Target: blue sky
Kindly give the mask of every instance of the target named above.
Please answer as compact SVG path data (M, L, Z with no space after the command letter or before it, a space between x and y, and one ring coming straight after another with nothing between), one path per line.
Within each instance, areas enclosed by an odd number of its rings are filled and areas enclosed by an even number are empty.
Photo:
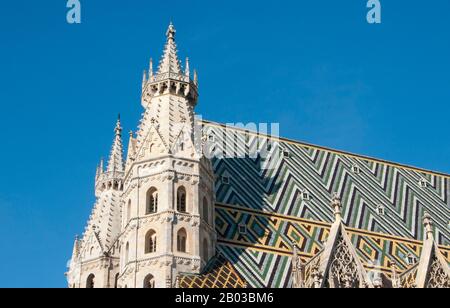
M316 144L449 173L450 169L449 115L450 111L450 34L450 1L382 1L382 25L369 25L366 21L366 0L340 1L325 0L305 1L188 1L131 1L82 1L82 25L66 24L66 1L3 1L0 5L0 96L1 110L0 129L2 166L0 180L0 287L65 287L64 270L71 253L74 235L81 233L94 201L93 185L96 163L109 152L117 113L121 113L125 130L135 129L142 111L139 100L142 72L148 65L149 58L159 59L165 39L164 34L170 19L175 23L181 58L189 55L192 67L198 69L201 96L197 110L204 118L220 122L279 122L282 136Z

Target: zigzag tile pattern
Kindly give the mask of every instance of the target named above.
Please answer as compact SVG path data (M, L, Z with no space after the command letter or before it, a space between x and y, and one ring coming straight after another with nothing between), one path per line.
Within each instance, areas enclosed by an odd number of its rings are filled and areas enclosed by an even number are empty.
M242 288L247 287L245 283L239 276L230 262L224 256L219 254L216 258L212 259L205 269L205 273L200 275L180 275L179 286L181 288Z
M409 266L406 262L408 256L419 258L423 236L422 219L424 212L430 213L434 219L435 237L444 255L450 263L450 177L445 175L421 170L290 141L276 139L205 122L204 133L209 136L214 135L214 142L209 144L209 150L214 153L213 166L216 176L216 225L219 243L218 249L233 265L241 277L252 287L286 287L290 285L290 265L291 245L293 240L299 243L305 261L320 251L327 237L333 217L329 203L334 192L339 193L343 204L343 217L359 255L368 270L380 270L389 275L389 261L394 259L402 270ZM237 158L233 152L244 153L250 150L259 154L251 157L239 154ZM244 223L248 232L241 234L238 227ZM379 215L377 209L381 204L385 210L385 215ZM229 182L224 181L222 177L228 177Z
M450 177L359 157L283 140L268 141L267 137L258 137L235 129L233 138L223 138L225 129L220 126L213 125L205 127L206 134L215 134L215 140L213 148L215 153L223 152L225 157L214 157L213 166L217 176L216 187L216 198L219 203L236 205L264 211L326 222L332 221L332 210L328 206L333 192L339 193L342 199L344 223L349 227L399 236L419 240L423 239L422 219L424 212L429 212L433 217L438 244L450 245L450 232L448 226L450 219ZM249 149L256 149L260 152L270 152L268 158L237 158L228 153L245 145L246 141ZM379 205L385 206L385 215L379 216L376 210ZM310 200L301 199L303 189L310 193ZM275 158L283 151L289 151L289 157ZM229 184L222 183L221 176L227 176L231 179ZM427 187L421 187L419 182L426 179ZM352 170L355 166L359 169L358 174ZM271 144L270 151L267 151L267 144Z
M331 225L324 223L298 218L260 212L227 205L216 204L216 227L218 234L219 250L233 265L244 280L252 287L285 287L290 285L292 245L293 240L298 243L302 258L306 262L320 251L328 236ZM349 229L348 232L361 260L368 271L380 271L390 276L390 262L395 261L399 269L404 270L410 266L407 262L409 256L419 259L422 248L422 242L356 229ZM440 246L441 251L450 264L450 246ZM246 225L246 233L240 233L239 227Z

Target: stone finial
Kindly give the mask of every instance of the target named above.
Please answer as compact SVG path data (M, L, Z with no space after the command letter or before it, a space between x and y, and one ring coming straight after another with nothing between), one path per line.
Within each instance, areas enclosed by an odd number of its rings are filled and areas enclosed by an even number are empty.
M293 260L292 258L293 271L296 271L298 268L298 262L299 256L298 251L299 251L297 243L294 241L292 241L293 251Z
M101 166L97 165L95 179L96 180L99 178L100 174L100 167Z
M115 131L116 135L117 135L121 134L122 130L121 123L121 117L119 112L117 122L116 121Z
M190 70L189 59L190 58L186 57L185 68L185 75L188 79L190 76Z
M390 260L391 272L392 278L391 276L392 283L392 287L395 288L400 288L400 282L399 277L397 271L397 265L395 261L394 260Z
M172 23L171 21L167 30L166 35L168 39L174 39L176 32L175 28Z
M423 218L423 224L425 229L426 239L434 238L433 237L433 221L431 215L427 212L425 212Z
M338 193L333 193L332 197L331 206L333 210L333 213L335 217L335 221L340 221L341 219L341 210L342 208L341 199Z
M120 115L119 113L116 125L114 131L115 131L115 135L108 162L107 167L107 172L123 172L124 169L123 154L122 136L121 138L122 130Z
M293 247L292 269L292 274L293 288L303 288L304 286L304 265L299 254L299 249L297 244L294 240L292 243Z

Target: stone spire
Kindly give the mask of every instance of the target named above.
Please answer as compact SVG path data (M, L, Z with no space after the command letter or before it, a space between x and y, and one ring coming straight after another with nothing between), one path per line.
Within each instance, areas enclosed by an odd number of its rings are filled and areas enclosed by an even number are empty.
M331 204L335 218L330 230L330 233L322 251L314 258L318 259L309 265L313 272L310 278L306 283L307 286L312 286L316 288L360 288L364 287L373 288L373 284L370 280L363 266L349 235L347 233L346 228L342 221L341 210L342 212L342 206L339 194L334 193L331 200Z
M294 241L292 245L293 245L292 269L292 287L295 288L303 288L304 286L304 269L305 271L304 265L299 254L299 248L296 242Z
M74 243L73 255L67 275L71 287L88 287L93 284L89 282L89 275L95 276L95 287L109 287L114 285L114 280L119 270L119 253L117 241L121 231L121 208L122 202L120 198L123 190L124 162L123 160L122 129L119 115L114 131L115 135L108 162L105 172L104 170L103 158L97 168L95 184L95 192L96 200L88 220L85 231L80 239L76 239ZM89 262L90 268L83 267L85 262Z
M188 78L190 78L190 70L189 59L187 56L185 64L185 76Z
M150 58L149 65L149 70L148 75L149 73L149 79L152 79L153 77L153 60L154 59Z
M120 116L119 114L115 129L115 136L112 147L107 167L107 172L124 172L123 150L122 137L121 138L122 129L120 120Z
M412 287L417 288L450 288L450 267L435 241L433 233L433 221L431 215L425 211L423 218L424 236L424 241L420 258L418 263L417 263L411 268L400 275L400 287L408 288Z
M177 47L175 42L175 38L176 30L171 22L166 33L167 40L162 58L159 64L158 74L170 73L177 74L181 74L182 72L180 62L178 58L177 51Z
M75 237L73 248L72 259L75 260L78 258L79 254L79 252L80 244L79 239L77 234Z
M136 143L135 147L136 155L142 158L145 154L145 150L152 145L149 140L150 130L153 129L160 139L157 143L163 145L158 147L158 153L175 151L174 146L182 135L180 131L186 128L191 131L184 134L191 135L194 128L194 109L197 103L198 95L197 82L190 79L190 73L191 63L187 57L184 70L181 69L181 65L177 53L177 47L175 41L175 29L172 23L168 27L166 34L167 39L159 66L155 74L152 73L153 69L152 61L150 61L148 78L143 80L144 85L141 99L141 103L145 110L143 116L136 134ZM194 77L197 81L196 72Z
M198 98L197 87L190 78L191 63L187 61L183 71L179 60L175 40L175 28L171 23L166 33L167 39L158 69L152 76L153 67L150 62L149 73L141 98L141 104L145 109L135 136L130 134L126 171L123 175L123 187L120 199L122 203L122 223L120 239L126 257L121 259L119 285L130 287L153 285L158 288L173 286L178 273L199 274L209 262L216 252L217 235L213 215L215 211L214 198L214 183L215 179L211 163L196 146L194 133L195 123L195 108ZM140 262L150 258L152 262ZM130 252L126 247L133 248Z
M130 131L129 134L129 138L127 154L126 163L126 171L129 168L134 160L135 156L136 146L136 141L133 135L133 131Z
M146 70L143 71L142 85L142 89L143 91L145 87L147 82L147 74Z

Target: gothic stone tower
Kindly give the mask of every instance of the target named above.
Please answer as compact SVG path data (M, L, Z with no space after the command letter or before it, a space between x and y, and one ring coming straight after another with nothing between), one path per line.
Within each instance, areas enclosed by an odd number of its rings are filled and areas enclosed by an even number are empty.
M74 288L108 288L117 286L117 280L119 273L119 244L118 239L121 232L121 196L123 188L124 165L123 156L123 149L121 137L122 128L121 128L120 117L115 128L115 136L106 170L103 169L103 160L98 167L95 179L95 186L96 202L93 209L82 237L81 239L76 238L74 245L73 252L67 275L69 287Z
M102 161L97 170L95 188L97 200L82 238L76 239L67 277L70 288L104 288L121 287L125 288L174 287L178 273L199 273L215 253L216 237L214 222L214 177L211 163L202 153L202 144L200 132L196 134L194 111L198 97L197 73L191 81L188 59L183 72L178 59L174 28L171 24L167 31L167 42L157 73L153 73L152 61L148 75L145 71L142 86L142 105L145 110L136 136L130 133L127 157L124 163L121 136L122 131L120 118L116 124L115 137L107 167L105 172Z
M151 61L149 73L144 72L142 88L142 105L145 109L136 136L130 133L129 147L126 162L122 199L122 222L119 286L129 288L152 287L174 287L177 273L199 273L207 262L215 253L216 236L214 224L214 177L210 161L204 157L194 135L195 125L194 109L197 103L198 91L197 73L191 81L188 58L183 72L178 59L174 28L171 23L166 33L167 39L163 55L155 75Z

